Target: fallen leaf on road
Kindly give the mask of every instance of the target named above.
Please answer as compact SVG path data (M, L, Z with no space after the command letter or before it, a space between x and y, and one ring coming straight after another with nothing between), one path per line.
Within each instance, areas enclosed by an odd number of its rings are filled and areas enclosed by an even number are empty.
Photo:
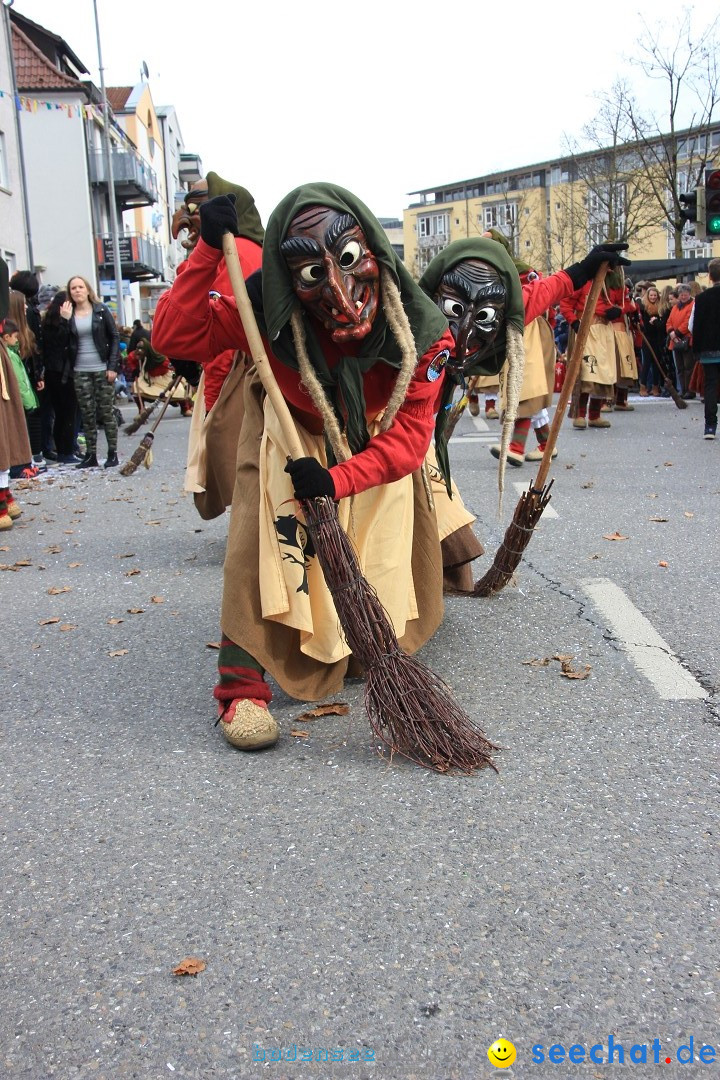
M123 623L124 619L117 617L112 617L107 620L108 625L117 625Z
M177 976L195 976L206 968L205 962L199 958L193 957L187 957L178 964L171 972Z
M694 512L685 511L684 513L684 517L688 518L692 518L695 516Z
M583 670L574 669L569 665L563 664L562 666L561 675L571 679L582 680L588 678L592 667L586 663Z
M574 468L575 467L574 463L569 463L571 464L565 464L565 468L568 470L570 470Z
M349 705L339 702L335 702L320 706L302 713L297 720L312 719L327 715L347 715L349 712Z
M657 498L659 497L657 493L650 493L645 497L652 498Z
M14 565L17 567L31 566L32 564L31 560L17 560Z
M73 630L78 627L74 624L63 624L59 626L59 630L64 632Z
M135 576L141 574L141 570L139 568L135 568L125 572L124 576L129 576L127 577Z
M74 533L74 530L63 530L64 534L70 535Z
M147 525L153 526L157 526L161 525L161 520L154 520L152 521L148 521L144 523Z
M135 553L123 553L115 556L116 557L122 559L135 557Z
M542 667L548 666L550 662L550 657L545 657L543 658L536 658L521 662L525 665L533 666Z
M1 548L0 546L0 551L6 552L10 550L9 546L2 546Z
M667 522L669 519L665 517L655 516L654 517L650 517L648 520L651 522Z
M54 586L47 589L47 593L50 595L57 595L71 591L72 591L72 587L69 586L57 587Z
M140 608L130 608L132 609L127 609L127 613L135 615L136 614L144 613L144 609Z
M165 602L164 598L161 596L159 596L154 595L150 598L152 603L157 604L161 604Z
M667 568L669 564L665 561L660 560L658 564L660 567Z
M68 565L69 568L76 568L81 566L83 564L80 562L73 562L69 564Z
M62 550L60 546L56 545L52 545L45 549L46 553L54 554L61 553Z
M128 652L127 648L118 650L111 651L107 654L111 657L118 657L126 655Z
M629 537L616 532L612 534L603 534L603 538L610 541L620 541L629 539Z
M672 467L673 465L673 463L669 461L665 461L667 462L664 462L664 466L668 467Z
M588 557L589 560L598 560L602 557L599 553L595 553Z
M554 654L552 658L554 660L556 660L562 663L568 663L574 659L574 654Z
M584 483L580 486L584 489L590 489L594 487L594 482L592 481L588 481L590 482Z
M57 623L61 622L59 617L51 617L46 619L39 621L39 625L43 626Z
M291 729L290 735L294 737L309 737L309 732L304 730L298 729Z
M220 642L208 642L207 644L206 642L206 647L210 649L214 649L218 650L222 647Z

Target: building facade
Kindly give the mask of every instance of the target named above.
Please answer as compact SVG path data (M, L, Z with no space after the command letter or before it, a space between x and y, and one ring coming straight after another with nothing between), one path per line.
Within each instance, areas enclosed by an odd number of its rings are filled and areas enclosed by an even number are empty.
M601 151L576 157L567 157L416 191L403 216L405 263L412 274L419 278L432 258L452 241L478 235L494 227L507 237L516 257L547 274L582 257L593 244L624 236L631 215L629 186L615 181L589 183L582 167L602 155ZM641 226L631 229L629 257L639 260L665 260L675 256L675 233L663 221L659 206L653 219L651 202L647 199L647 212ZM678 181L681 191L692 189L691 168L681 163L698 150L693 131L678 134L678 154L681 165ZM720 244L696 240L687 228L682 234L682 255L688 260L720 254ZM720 161L720 125L706 136L709 162Z

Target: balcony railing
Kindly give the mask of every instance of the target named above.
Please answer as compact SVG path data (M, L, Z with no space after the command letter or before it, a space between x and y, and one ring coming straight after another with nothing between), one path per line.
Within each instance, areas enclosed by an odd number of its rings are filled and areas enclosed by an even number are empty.
M155 204L158 199L159 190L156 174L150 166L132 152L116 149L111 153L112 170L116 199L125 208L129 208ZM108 179L105 155L102 151L94 151L89 154L90 179L93 184L108 184Z
M133 281L163 276L164 269L163 246L142 234L126 233L119 237L120 257L123 279ZM112 276L114 261L112 237L107 234L96 236L96 252L100 277Z

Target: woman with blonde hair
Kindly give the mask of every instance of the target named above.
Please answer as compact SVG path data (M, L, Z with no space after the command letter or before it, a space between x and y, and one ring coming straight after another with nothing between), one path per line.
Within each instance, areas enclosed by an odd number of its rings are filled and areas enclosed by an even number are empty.
M86 455L75 468L84 469L98 466L97 453L97 422L99 417L107 438L108 450L105 468L118 466L117 446L118 428L113 409L114 384L119 365L119 334L112 313L98 298L89 282L81 276L74 276L68 281L67 290L68 298L60 309L60 316L68 322L68 358L73 377L75 392L82 419L86 442Z

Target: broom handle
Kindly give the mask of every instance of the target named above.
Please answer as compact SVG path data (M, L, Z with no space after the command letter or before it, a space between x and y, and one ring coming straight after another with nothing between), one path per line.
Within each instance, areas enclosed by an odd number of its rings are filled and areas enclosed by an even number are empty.
M588 295L574 344L571 358L555 412L537 476L533 486L534 491L539 492L544 487L551 464L552 457L569 399L580 371L584 351L591 324L594 317L598 299L610 264L605 260L596 272L591 289Z
M659 359L655 351L643 331L639 331L641 338L649 350L654 361L662 377L666 387L676 404L678 404L678 400L682 401L667 371ZM680 405L681 409L684 406Z
M307 456L299 439L294 421L271 368L250 302L241 268L233 233L225 232L223 239L223 251L233 293L251 354L259 377L278 418L291 458L295 460Z

